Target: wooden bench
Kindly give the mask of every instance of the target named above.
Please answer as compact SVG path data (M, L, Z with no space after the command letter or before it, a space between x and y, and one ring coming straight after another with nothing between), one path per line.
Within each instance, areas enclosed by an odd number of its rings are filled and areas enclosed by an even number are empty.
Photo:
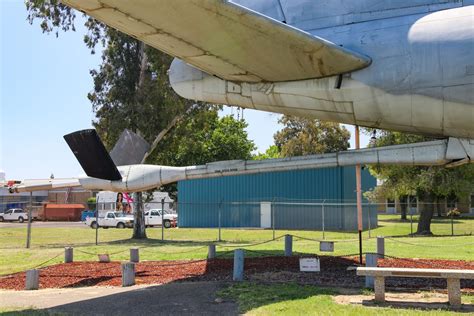
M374 278L375 301L384 302L385 300L385 277L404 277L427 278L436 278L447 279L447 285L449 301L450 305L456 307L461 307L461 300L460 279L474 279L474 270L460 270L438 269L397 268L362 267L360 266L357 270L357 276L370 276Z

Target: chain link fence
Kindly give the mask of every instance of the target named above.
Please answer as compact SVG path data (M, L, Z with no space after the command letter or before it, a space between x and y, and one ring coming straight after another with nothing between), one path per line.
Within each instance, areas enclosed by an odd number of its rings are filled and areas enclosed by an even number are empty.
M136 219L134 214L139 207L143 210L143 222L147 227L147 235L151 240L198 242L220 241L237 242L245 241L249 242L278 237L288 232L303 231L313 238L332 240L357 239L358 224L357 205L352 201L339 202L327 201L294 201L270 199L266 201L224 201L216 203L194 202L146 202L140 205L130 200L119 202L113 201L94 204L52 204L24 201L0 205L0 248L39 247L47 245L62 247L69 245L90 245L119 242L129 240L132 236L132 228ZM430 228L434 236L461 236L472 235L474 231L474 215L470 210L446 211L438 212L437 206L425 203L411 204L404 207L391 208L387 203L362 203L362 221L364 238L372 238L377 236L398 237L416 236L419 224L424 220L421 214L423 210L433 210ZM30 210L32 221L28 230Z

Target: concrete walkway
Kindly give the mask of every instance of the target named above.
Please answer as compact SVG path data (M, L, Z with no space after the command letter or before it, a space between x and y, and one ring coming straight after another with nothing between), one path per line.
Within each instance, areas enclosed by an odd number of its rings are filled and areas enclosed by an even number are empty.
M188 283L175 283L163 285L148 286L135 286L126 288L110 287L96 287L69 289L49 289L34 291L0 291L0 307L46 310L55 313L64 313L78 315L143 315L147 314L174 315L210 315L238 315L237 305L233 302L216 300L216 292L223 288L224 284L217 282L190 282Z

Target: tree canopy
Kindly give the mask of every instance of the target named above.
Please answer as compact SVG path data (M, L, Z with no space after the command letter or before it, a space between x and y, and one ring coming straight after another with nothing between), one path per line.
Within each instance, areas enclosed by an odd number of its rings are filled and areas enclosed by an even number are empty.
M437 199L449 197L463 198L469 195L474 185L474 166L471 164L466 165L454 168L446 168L443 166L423 166L381 165L374 165L370 166L371 173L383 182L376 190L375 195L379 195L395 198L399 198L402 202L402 218L406 216L406 197L411 195L416 196L422 201L421 206L421 216L418 227L417 233L422 234L431 234L430 225L434 210L434 206ZM403 144L434 140L432 138L416 135L412 135L398 132L380 131L379 136L375 143L375 146L383 146Z
M147 157L147 163L179 166L199 164L218 160L241 159L249 159L254 148L253 142L249 140L245 131L246 122L229 117L219 118L217 106L185 100L177 95L171 88L167 74L172 58L123 33L117 31L89 17L84 23L88 33L84 35L84 41L94 54L98 44L102 46L102 62L98 69L89 70L95 84L88 96L96 117L92 123L109 150L113 147L122 132L126 128L140 134L157 149ZM56 0L30 0L26 2L29 23L40 20L40 26L44 32L54 32L75 30L76 11L61 4ZM134 238L142 238L146 236L141 207L135 212L134 231ZM175 193L176 186L169 186L168 189ZM141 193L136 198L137 202L141 201Z
M327 122L315 119L300 118L285 115L278 122L284 125L283 129L274 135L275 144L278 148L281 156L283 157L300 156L316 154L329 153L347 150L349 148L350 132L344 127L337 123Z

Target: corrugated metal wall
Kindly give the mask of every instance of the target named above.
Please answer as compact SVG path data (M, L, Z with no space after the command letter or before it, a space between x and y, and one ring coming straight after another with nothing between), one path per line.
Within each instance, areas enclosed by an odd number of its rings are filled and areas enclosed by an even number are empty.
M354 202L356 198L355 187L355 169L350 166L340 168L331 168L268 173L184 181L178 182L179 220L180 227L219 227L219 214L222 227L260 227L260 201L274 201L273 210L275 216L272 220L276 228L295 229L322 229L322 207L318 205L302 204L302 202L320 202L335 203ZM325 228L335 230L357 230L356 206L331 206L327 205L325 209ZM376 186L376 180L364 169L362 175L362 186L363 192ZM372 227L376 225L376 213L375 208L370 214ZM364 226L368 228L369 210L365 207Z

